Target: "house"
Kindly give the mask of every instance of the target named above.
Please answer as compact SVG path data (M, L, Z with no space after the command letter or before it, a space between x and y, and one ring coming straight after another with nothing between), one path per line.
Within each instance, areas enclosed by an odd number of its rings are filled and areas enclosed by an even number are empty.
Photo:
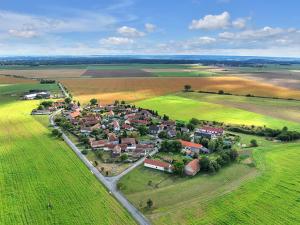
M180 130L180 131L184 133L188 133L190 130L189 129L185 127L181 127Z
M134 127L133 127L128 124L123 123L125 124L122 125L122 129L124 129L128 131L133 131L134 129Z
M193 176L197 174L200 170L200 168L199 159L195 159L191 161L184 167L184 170L185 174L189 176Z
M117 136L113 133L109 133L108 136L108 142L114 144L118 144L119 142L119 140Z
M106 114L110 117L113 117L114 116L114 112L111 110Z
M67 118L70 120L74 119L80 116L80 110L76 110L74 111L68 112Z
M89 115L87 116L86 116L82 118L81 117L80 124L87 126L92 126L100 122L100 117L95 115Z
M149 128L149 133L153 135L157 135L159 133L160 129L160 127L156 125L150 125Z
M139 125L148 125L149 123L149 121L145 120L138 120L134 119L136 120L129 120L131 124L132 123Z
M157 160L147 159L145 159L144 162L144 167L155 169L162 171L168 172L171 173L173 172L173 168L171 164Z
M90 133L95 130L100 128L101 127L100 124L95 124L94 126L88 127L82 126L80 130L81 133Z
M195 137L202 137L210 139L214 139L218 137L223 135L224 134L224 130L221 128L217 128L208 126L204 126L206 127L203 127L199 129L198 128L194 134Z
M177 133L175 129L170 129L167 131L167 135L171 138L172 138L176 137Z
M197 144L195 143L182 140L179 140L179 141L182 145L184 150L187 151L185 150L190 150L194 153L200 154L199 153L200 151L203 146L201 144Z
M107 140L94 140L90 142L91 147L93 150L101 148L104 148L107 143Z
M114 120L113 123L114 131L116 132L120 131L120 126L118 121L116 120Z
M128 148L127 146L127 150L132 150L136 148L136 142L135 138L122 138L121 140L121 144L127 144Z
M112 156L115 157L120 156L122 151L121 147L118 145L117 145L113 148L112 152Z

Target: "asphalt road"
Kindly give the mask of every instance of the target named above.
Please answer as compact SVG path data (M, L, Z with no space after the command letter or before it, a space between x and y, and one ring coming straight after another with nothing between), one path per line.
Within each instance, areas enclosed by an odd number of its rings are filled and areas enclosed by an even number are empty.
M77 147L65 134L61 129L63 139L70 147L75 153L95 176L107 189L111 195L115 197L140 225L149 225L151 224L147 218L136 208L122 195L122 193L117 190L117 186L116 185L119 179L126 174L138 166L143 163L144 158L140 159L129 168L119 175L114 177L109 178L102 175L81 152ZM60 128L56 126L54 120L54 116L62 110L59 110L50 115L50 124L55 128L60 130ZM156 148L154 151L149 154L154 154L157 149Z

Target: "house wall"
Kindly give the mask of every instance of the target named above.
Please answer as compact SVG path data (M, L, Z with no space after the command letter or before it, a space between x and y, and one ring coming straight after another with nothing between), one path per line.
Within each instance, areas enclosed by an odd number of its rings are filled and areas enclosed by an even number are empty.
M146 163L144 163L144 166L150 168L159 170L164 171L165 171L164 167L161 167Z

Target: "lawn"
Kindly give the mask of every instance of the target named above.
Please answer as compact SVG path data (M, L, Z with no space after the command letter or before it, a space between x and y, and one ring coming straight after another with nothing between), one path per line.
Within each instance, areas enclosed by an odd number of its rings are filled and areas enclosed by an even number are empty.
M299 178L300 143L281 144L262 141L262 145L252 150L256 168L239 163L223 168L215 175L200 174L193 178L181 178L143 167L139 167L121 179L123 193L127 196L132 203L141 208L149 219L156 225L166 224L263 224L297 224L300 222L299 203L299 189L300 187ZM154 203L153 209L149 210L145 209L146 202L150 197Z
M130 216L106 190L63 141L51 137L49 128L46 126L48 119L46 116L34 117L30 115L31 110L38 105L38 101L18 101L13 97L5 96L0 99L0 196L0 224L105 224L109 225L120 224L136 224ZM18 91L23 91L27 88L32 88L27 86L22 87L15 85L13 86L5 87L7 93L12 93L14 87ZM2 94L3 86L0 93Z
M269 98L249 97L230 95L226 95L212 94L192 92L186 93L183 92L175 94L178 96L188 98L199 101L219 104L252 112L269 116L276 118L283 119L288 121L292 121L300 123L300 101L293 100L273 99Z
M173 119L188 121L193 117L202 120L216 121L228 123L233 124L240 124L262 126L266 125L267 127L280 129L284 126L286 126L291 130L295 130L300 131L300 124L283 120L248 111L219 104L212 103L199 101L195 100L172 95L162 96L137 102L135 104L140 107L156 110L161 114L167 114Z

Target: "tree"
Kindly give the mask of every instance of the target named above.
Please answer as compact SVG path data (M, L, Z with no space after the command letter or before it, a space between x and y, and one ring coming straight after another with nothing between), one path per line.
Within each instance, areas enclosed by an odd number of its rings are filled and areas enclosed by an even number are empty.
M102 160L103 158L103 151L99 150L96 152L97 157Z
M119 100L115 100L114 105L119 105Z
M122 154L120 157L121 161L124 161L128 159L128 155L126 154Z
M200 124L200 120L196 119L198 118L193 118L190 120L190 124L192 124L196 126L196 125Z
M254 139L253 138L250 142L251 147L257 147L258 145L257 141Z
M44 106L43 105L39 105L37 109L40 110L44 110Z
M184 86L184 91L186 92L190 91L192 87L190 87L192 86L187 84L185 85Z
M98 100L94 98L90 100L90 104L92 105L96 105L98 101L96 101Z
M229 152L229 156L231 160L232 161L234 161L238 158L238 154L237 150L233 149L232 148Z
M199 162L200 164L201 170L208 171L209 169L209 163L210 161L208 157L207 156L203 156L200 160Z
M201 143L204 147L208 148L209 139L207 138L203 138L200 140L200 145Z
M218 94L222 94L220 95L224 94L224 91L223 90L219 90L218 93Z
M57 135L61 132L57 129L53 129L52 132L53 137L54 136L59 136Z
M190 131L193 131L195 129L195 125L191 123L189 123L188 122L187 127Z
M65 98L65 100L64 100L66 104L70 104L72 101L72 99L68 97L69 98Z
M169 119L169 116L168 116L164 114L163 116L163 120L166 121L170 120Z
M151 209L153 205L153 201L149 198L147 201L147 208L150 209Z
M182 162L178 162L180 161L174 163L174 173L179 175L183 175L184 165L184 163Z
M212 151L212 152L216 150L216 144L215 140L210 140L208 144L208 149Z
M159 131L158 137L162 139L164 139L168 138L167 132L165 131L161 131L160 133Z
M126 104L124 100L122 100L121 103L123 105L125 105Z
M148 128L144 125L141 126L140 127L139 125L138 130L141 136L143 136L147 134L148 132Z
M78 108L79 107L81 106L81 105L79 101L77 103Z

